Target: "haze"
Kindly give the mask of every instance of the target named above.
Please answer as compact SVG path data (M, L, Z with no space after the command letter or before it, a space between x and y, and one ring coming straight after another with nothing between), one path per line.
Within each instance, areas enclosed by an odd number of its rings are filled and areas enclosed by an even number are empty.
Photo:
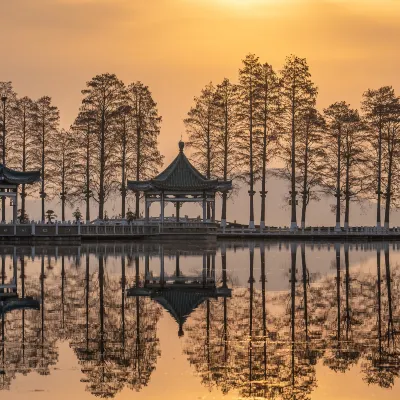
M319 88L318 108L322 108L335 101L345 100L358 108L362 93L368 88L377 88L383 85L392 85L400 93L399 73L400 59L398 48L400 36L400 2L396 0L279 0L34 0L0 0L2 19L0 26L0 40L2 52L0 74L2 81L11 80L19 96L27 95L33 98L48 94L60 109L62 126L67 128L73 122L80 104L82 90L89 79L98 73L113 72L126 83L141 80L150 87L163 118L160 147L167 164L176 154L178 141L184 132L182 121L192 103L193 98L208 81L217 83L226 77L236 81L241 59L249 52L257 54L262 61L268 61L279 71L286 56L292 53L307 58L313 78ZM245 212L240 219L248 220ZM243 195L243 207L248 199Z

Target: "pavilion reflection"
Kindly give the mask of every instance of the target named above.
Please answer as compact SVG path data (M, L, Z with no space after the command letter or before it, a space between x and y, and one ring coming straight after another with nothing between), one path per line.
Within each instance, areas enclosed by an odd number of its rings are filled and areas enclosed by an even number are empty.
M169 243L90 244L82 247L38 248L0 247L3 287L0 292L1 328L0 389L8 389L16 375L37 372L43 375L49 374L58 361L58 342L67 341L78 360L86 390L98 397L113 397L125 387L138 391L147 386L161 356L157 327L164 310L176 320L178 334L183 337L183 352L204 386L250 398L308 399L317 385L317 365L324 365L337 373L345 373L358 363L365 383L391 388L400 374L399 331L399 304L400 266L391 262L391 244L377 243L367 250L376 253L376 266L371 273L351 267L355 244L333 244L334 258L330 272L322 277L310 272L307 263L312 257L311 246L304 243L290 243L285 250L286 263L282 278L287 288L275 292L268 280L269 273L278 267L269 256L269 243L224 243L208 246L193 244L184 247ZM232 251L244 251L247 258L242 265L237 265ZM235 270L246 271L246 282L241 284L235 276Z

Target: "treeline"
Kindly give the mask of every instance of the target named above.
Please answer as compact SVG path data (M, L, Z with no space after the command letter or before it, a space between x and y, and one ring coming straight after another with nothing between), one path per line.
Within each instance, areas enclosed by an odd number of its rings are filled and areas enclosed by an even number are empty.
M35 100L26 97L19 98L12 88L11 82L0 82L0 91L2 95L1 131L2 141L1 151L3 163L8 167L23 171L40 169L42 178L39 191L37 185L27 187L21 185L21 208L19 212L19 220L28 219L25 203L25 196L39 192L41 199L41 219L45 221L47 199L59 198L61 205L61 220L65 220L65 206L83 202L86 207L85 220L90 221L90 206L94 201L98 206L98 217L102 220L105 216L104 205L111 195L120 194L122 201L121 216L125 218L127 193L126 180L128 175L134 179L147 179L157 172L163 158L158 150L157 142L160 131L161 117L158 112L157 106L148 87L141 82L126 85L113 74L103 74L96 76L86 83L86 87L82 91L82 100L78 115L69 130L60 129L59 120L59 111L48 95ZM139 216L139 195L136 195L135 213Z
M324 195L336 197L332 209L336 215L336 229L341 228L341 214L344 213L344 228L348 227L350 222L350 204L354 202L371 201L376 202L376 226L381 227L381 209L384 208L384 226L388 228L391 209L399 207L400 171L399 155L400 145L400 100L390 85L375 90L369 89L362 94L361 113L344 101L337 101L322 111L317 110L318 89L312 80L306 59L292 55L288 57L282 69L277 73L269 63L262 63L256 55L249 53L242 62L237 82L232 82L227 79L216 85L209 83L194 100L194 104L184 121L196 164L208 178L240 179L249 186L249 227L255 226L254 205L255 185L261 186L260 227L265 226L268 169L272 161L279 161L283 167L271 173L289 181L290 189L286 198L291 208L291 228L297 228L297 205L301 210L301 227L305 227L308 206L312 200L318 200ZM221 221L226 220L227 195L223 193Z

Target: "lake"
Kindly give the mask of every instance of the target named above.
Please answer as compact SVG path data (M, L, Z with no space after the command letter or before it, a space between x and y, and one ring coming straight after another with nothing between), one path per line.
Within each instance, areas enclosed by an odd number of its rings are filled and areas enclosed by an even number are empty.
M0 292L1 327L0 358L0 390L3 396L16 400L55 399L60 400L105 398L126 399L356 399L400 399L400 242L321 243L240 241L160 243L145 242L90 243L79 246L0 246L1 262L1 285L12 284L14 277L17 287Z

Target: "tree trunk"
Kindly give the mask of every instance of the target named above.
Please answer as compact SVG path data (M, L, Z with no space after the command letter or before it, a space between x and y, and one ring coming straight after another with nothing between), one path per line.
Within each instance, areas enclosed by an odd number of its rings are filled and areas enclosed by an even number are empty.
M308 157L309 135L309 127L307 126L306 138L306 142L304 156L304 174L303 181L302 202L301 227L303 230L305 227L306 216L306 212L308 201L308 194L307 190L308 174Z
M341 128L339 127L337 139L337 166L336 193L335 198L336 196L336 224L335 228L336 232L341 230L340 217L340 213L341 207L340 198L341 176L340 178L341 166Z
M292 100L291 119L291 179L291 222L290 229L295 231L298 227L297 225L296 206L296 167L295 163L296 157L296 150L295 143L296 145L295 126L295 86L293 86Z
M99 180L100 178L99 187L99 214L98 218L103 221L104 215L104 203L105 197L104 188L105 166L105 110L103 110L102 113L101 125L100 130L101 128L100 149L100 169Z
M228 133L229 135L228 128L228 111L227 100L225 103L225 116L224 139L224 151L223 174L223 178L225 182L227 180L228 170ZM222 203L221 222L221 226L224 227L226 226L227 199L227 193L223 191L222 198Z
M121 174L121 218L125 218L126 196L126 187L125 183L126 179L125 175L126 167L126 122L124 117L123 126L124 124L123 133L123 144L122 153Z
M346 176L345 191L346 189L345 198L345 213L344 228L347 229L349 228L349 216L350 196L350 181L349 183L350 175L350 157L348 154L346 157Z
M389 229L390 208L391 202L391 192L392 180L393 158L394 151L393 147L394 147L392 142L389 152L389 156L388 175L388 181L386 190L386 194L385 215L385 220L384 225L385 229Z
M90 221L90 135L90 126L88 125L87 133L86 152L86 195L85 193L86 201L86 222L89 223Z
M261 229L265 228L265 223L266 201L266 174L267 140L267 118L265 114L264 122L263 143L262 167L262 176L261 199L261 208L260 223L260 227ZM265 103L264 107L267 107ZM266 109L265 112L266 114Z
M43 224L45 221L45 130L44 121L42 124L42 146L41 163L42 175L41 192L41 198L42 196L41 203L41 219Z
M26 172L26 107L24 104L23 119L23 129L22 136L23 134L22 147L22 171ZM26 210L25 212L26 206L25 208L26 201L25 196L26 198L26 189L25 184L22 184L21 189L21 221L19 222L23 222L25 216Z
M253 161L253 90L252 81L250 77L250 97L249 120L249 142L250 158L249 162L250 172L250 185L249 194L250 198L249 223L249 228L252 229L254 228L254 184Z
M381 173L382 165L381 167L382 161L382 123L380 120L379 125L378 150L378 163L377 184L377 217L376 226L379 230L381 227Z

